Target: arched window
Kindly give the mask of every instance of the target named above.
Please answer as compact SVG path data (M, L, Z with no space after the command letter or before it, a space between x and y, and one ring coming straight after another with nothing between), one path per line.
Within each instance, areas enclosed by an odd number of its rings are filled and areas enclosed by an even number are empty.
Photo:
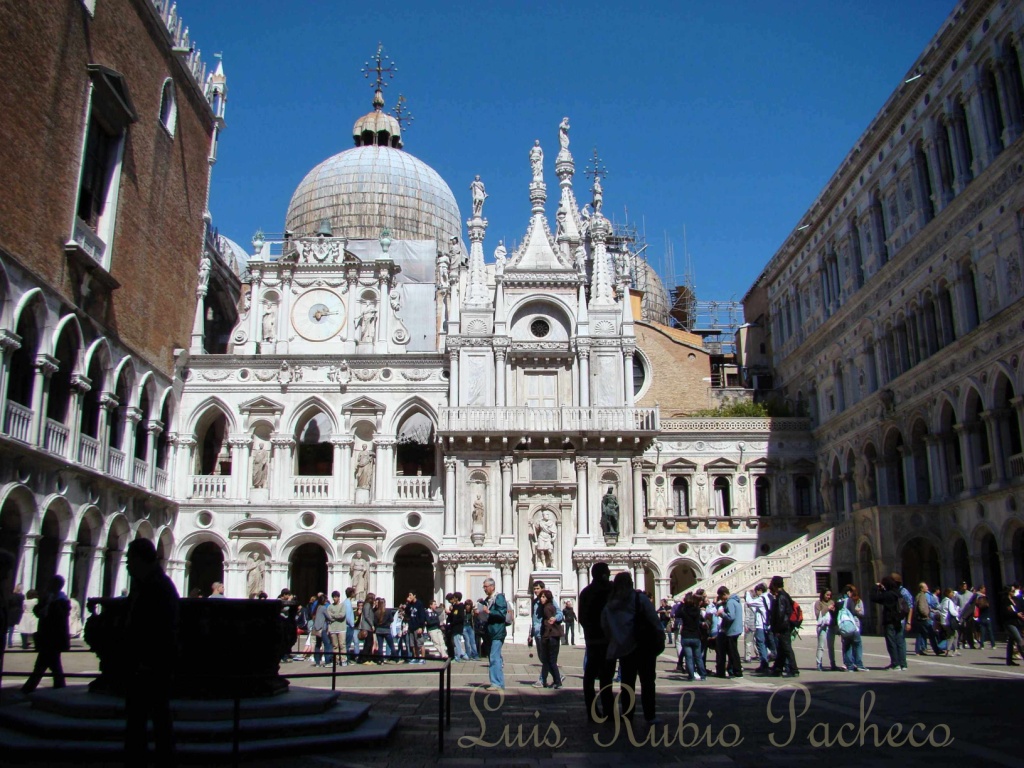
M199 475L230 475L232 467L231 455L228 444L228 428L226 416L215 407L201 419L197 428L198 444L196 451L196 459L195 472Z
M947 401L944 403L940 422L944 464L946 472L946 490L953 497L964 491L963 463L959 435L956 429L957 423L956 414Z
M965 185L973 179L974 152L972 142L972 132L963 101L957 98L953 111L953 117L954 135L956 143L956 152L960 166L960 173L961 181Z
M935 211L934 194L927 158L923 148L923 144L920 140L914 147L914 164L915 178L922 206L924 221L927 222L934 218Z
M436 472L436 445L434 424L426 414L418 411L406 417L402 422L397 434L396 457L396 474L408 476L434 476Z
M964 329L965 334L976 328L979 323L979 306L977 284L975 272L970 263L964 263L962 267L962 290L965 310Z
M7 380L7 400L29 408L32 404L33 386L35 378L34 365L38 350L38 333L34 315L30 308L25 308L20 317L16 332L22 339L20 347L11 354L10 365ZM5 431L11 435L10 413L4 425Z
M296 475L325 477L333 474L333 445L328 441L332 433L332 424L327 415L318 410L314 410L301 421L296 437Z
M766 476L759 476L755 481L755 508L757 517L766 517L771 515L770 490L770 482Z
M1001 153L1003 149L1003 133L1006 125L1000 102L1000 96L994 70L991 64L984 68L981 80L981 94L982 108L986 124L987 142L993 157Z
M800 475L795 478L794 483L794 492L795 512L797 516L811 516L813 512L812 497L811 491L812 487L811 481L809 477L805 475Z
M889 259L889 248L887 242L889 236L885 218L884 207L882 203L881 192L877 189L873 194L870 212L878 256L877 265L879 267L887 263Z
M163 84L161 96L160 111L159 117L161 124L170 136L174 136L176 128L177 111L175 98L174 85L171 78L167 78Z
M143 461L148 460L148 422L151 417L151 401L148 387L143 389L140 398L139 409L141 413L141 417L135 426L135 435L134 458Z
M672 503L675 516L680 517L689 516L690 512L689 487L688 479L681 477L675 477L672 482Z
M937 124L935 136L939 165L939 171L938 176L943 205L949 202L954 197L954 188L955 168L951 144L950 127L947 119L943 117Z
M713 486L714 492L714 515L717 517L723 517L730 516L732 507L731 500L731 487L728 478L720 476L715 479Z
M861 235L859 227L855 219L850 219L850 244L852 255L852 269L854 277L855 288L859 288L863 286L864 281L863 258L861 242Z

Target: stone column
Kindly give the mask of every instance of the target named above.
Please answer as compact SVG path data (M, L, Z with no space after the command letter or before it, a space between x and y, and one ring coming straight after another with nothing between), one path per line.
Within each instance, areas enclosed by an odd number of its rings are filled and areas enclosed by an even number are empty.
M656 578L655 581L656 588L655 595L655 608L659 605L661 599L667 599L671 601L673 596L671 593L671 582L670 578Z
M24 542L22 550L20 575L17 580L25 585L26 591L30 588L44 589L46 584L36 584L37 552L37 546L39 535L35 534L26 534L24 537Z
M229 598L247 598L250 596L246 592L246 575L244 562L232 559L230 560L224 560L224 576L225 596Z
M576 573L577 585L577 596L588 583L589 570L585 561L581 560L574 560L573 565Z
M341 447L340 460L340 477L339 488L335 493L336 497L342 501L347 503L352 501L354 497L353 493L354 483L352 461L354 438L350 436L342 436L337 438ZM336 452L334 460L338 461L338 456Z
M392 437L378 437L374 441L377 448L376 455L376 473L378 477L378 483L375 495L375 499L388 500L394 498L393 488L395 475L394 460L394 447L396 440Z
M450 349L449 356L450 362L449 385L450 396L449 397L449 406L454 407L459 405L459 356L460 352L458 348Z
M945 477L946 470L942 455L942 439L940 435L928 434L924 437L926 445L927 459L930 482L931 502L939 502L945 495L945 489L949 486Z
M122 448L125 455L124 466L124 481L131 483L134 479L134 470L136 435L136 426L142 418L143 414L138 408L132 407L123 407L124 429Z
M457 563L450 561L441 561L444 569L444 589L446 594L450 594L456 591L456 577Z
M977 84L972 84L964 88L962 100L967 118L973 129L968 131L972 146L974 159L971 170L972 176L977 177L981 172L991 161L991 155L986 136L987 132L980 102L980 92Z
M511 455L500 458L501 476L501 527L500 544L510 544L514 542L512 496L512 467L514 459Z
M1001 484L1005 479L1005 463L999 435L999 421L993 411L985 411L980 414L985 434L980 438L988 442L993 484Z
M1005 60L999 60L994 68L995 73L998 84L997 93L999 104L1002 110L1002 114L1005 118L1004 130L1002 139L1004 147L1009 147L1019 134L1019 123L1020 105L1016 97L1016 91L1008 74Z
M232 460L232 470L231 479L232 487L228 489L229 498L243 500L248 499L251 486L252 488L250 458L253 439L246 433L229 437L229 444L231 448Z
M156 419L146 421L146 438L147 442L146 455L147 466L146 475L146 489L155 490L155 471L157 466L156 457L156 442L158 437L162 432L164 426L162 422Z
M65 592L70 595L72 582L74 551L76 544L75 540L67 540L61 543L56 572L65 579Z
M512 574L512 561L508 558L500 558L498 562L500 573L499 586L502 593L505 594L510 606L514 608L514 598L509 594L513 591Z
M343 489L345 464L344 459L345 446L347 442L349 451L351 451L352 438L345 436L331 436L330 441L333 447L332 464L331 498L335 500L341 500L346 498L345 494L347 489Z
M114 589L114 596L120 596L123 590L128 589L127 557L125 551L120 551L118 561L116 577Z
M103 576L103 571L105 556L105 550L101 547L91 547L82 551L87 551L92 560L87 581L86 592L86 597L102 596Z
M978 483L976 479L977 471L974 453L972 449L970 424L957 424L952 427L955 433L954 438L960 441L964 491L969 491L977 488Z
M83 375L75 373L71 378L72 393L70 398L67 419L67 424L69 428L68 443L66 458L70 461L78 463L79 459L79 446L81 427L82 402L85 396L91 389L91 381Z
M903 488L903 495L908 504L921 503L926 503L916 499L916 488L915 471L913 459L913 453L910 446L905 444L898 449L900 457L896 460L902 464Z
M280 291L281 299L278 308L278 317L275 344L275 353L284 354L288 353L287 329L290 323L291 301L291 287L293 274L291 269L282 269Z
M34 363L34 378L32 395L33 427L30 435L34 445L44 447L45 435L45 428L50 378L58 369L57 359L45 354L39 354Z
M507 350L504 346L494 346L495 364L495 378L496 394L495 405L498 407L506 407L506 369L505 365Z
M103 473L107 473L108 465L111 413L116 410L118 404L116 399L110 392L101 392L99 398L99 408L97 433L98 447L97 464L96 469Z
M445 472L445 505L443 531L444 542L454 543L456 539L456 471L457 461L454 456L444 456Z
M21 347L21 338L15 333L0 328L0 432L3 431L6 415L8 381L12 354Z
M590 346L578 346L577 352L579 360L580 392L580 407L590 407L590 373L589 368Z
M354 352L357 341L355 334L356 309L359 302L358 297L359 281L358 269L349 269L346 275L346 291L345 295L346 307L346 314L344 335L344 339L353 345L349 349Z
M296 443L290 435L275 434L271 436L271 463L269 495L271 499L280 500L291 499L294 495L294 490L291 483L293 470L293 450Z
M639 537L647 538L644 536L643 507L642 478L642 471L643 461L642 457L637 456L630 459L632 468L632 505L633 509L632 522L633 529L632 534L635 540Z
M635 349L631 346L627 346L622 349L624 370L624 393L626 406L630 408L634 407L634 387L633 364L633 357L635 353ZM625 300L629 300L628 295Z
M577 520L576 524L577 540L583 539L590 541L590 515L588 493L588 474L587 470L588 460L583 457L576 457L575 461L577 489L576 499L577 507Z
M387 352L388 342L389 316L391 312L389 297L389 272L387 268L381 268L378 275L378 315L376 343L376 351L383 354Z

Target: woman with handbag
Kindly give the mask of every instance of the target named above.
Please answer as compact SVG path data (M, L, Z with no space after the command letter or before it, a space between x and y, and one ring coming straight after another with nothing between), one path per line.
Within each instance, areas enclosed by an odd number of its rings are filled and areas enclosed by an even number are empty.
M547 680L549 672L552 678L552 683L551 687L557 690L562 688L562 680L557 663L561 640L564 633L563 626L556 621L557 607L554 603L554 597L550 590L544 589L541 593L539 599L541 605L542 627L539 641L544 647L542 658L541 685L536 687L549 687Z
M375 598L374 593L368 593L362 605L358 626L358 639L363 643L359 658L361 664L374 664L373 657L376 646L376 615L374 610Z
M945 656L961 656L957 643L957 639L960 626L960 608L952 588L948 588L943 592L944 596L939 608L940 622L946 637L946 645Z

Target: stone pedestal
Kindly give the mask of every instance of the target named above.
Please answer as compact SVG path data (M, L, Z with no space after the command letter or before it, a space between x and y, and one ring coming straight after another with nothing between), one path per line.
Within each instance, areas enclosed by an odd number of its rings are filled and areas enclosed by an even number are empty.
M617 545L618 541L618 535L604 535L604 542L607 547L613 547Z
M356 504L369 504L371 500L370 495L370 490L362 488L357 488L355 492L355 496L354 500Z

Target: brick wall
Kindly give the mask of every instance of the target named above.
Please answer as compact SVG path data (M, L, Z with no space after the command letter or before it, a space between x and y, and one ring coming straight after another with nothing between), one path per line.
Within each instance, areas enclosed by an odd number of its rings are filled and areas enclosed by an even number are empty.
M650 366L648 377L653 379L641 399L636 404L640 406L652 406L658 404L663 418L687 414L714 406L709 400L710 377L711 373L709 355L700 346L687 343L673 338L672 330L653 324L638 322L634 324L637 344Z
M80 0L48 0L44 2L7 3L0 6L0 71L5 72L0 97L0 168L4 168L5 192L0 197L0 246L73 305L78 291L62 245L70 239L75 210L84 125L90 82L85 65L95 62L124 74L139 120L129 127L123 159L110 273L120 284L107 305L97 302L79 308L91 315L97 332L115 335L159 369L170 372L174 346L187 347L195 305L196 274L201 248L208 170L207 158L213 119L203 98L195 92L146 0L98 0L95 18L90 18ZM178 113L176 133L172 139L158 120L162 85L167 76L174 78Z

